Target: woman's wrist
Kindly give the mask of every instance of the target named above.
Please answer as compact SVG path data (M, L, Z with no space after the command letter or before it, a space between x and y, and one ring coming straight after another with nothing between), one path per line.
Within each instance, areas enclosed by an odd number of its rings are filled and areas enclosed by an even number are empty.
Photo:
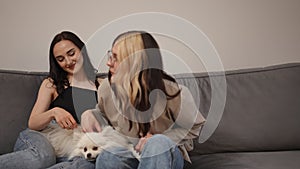
M55 120L56 118L57 113L59 108L57 107L55 107L51 109L50 112L50 116L51 120Z

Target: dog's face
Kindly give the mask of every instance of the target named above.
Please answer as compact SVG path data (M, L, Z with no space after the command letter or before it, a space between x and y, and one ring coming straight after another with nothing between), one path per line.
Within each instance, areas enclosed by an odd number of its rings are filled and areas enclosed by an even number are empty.
M91 146L86 146L81 149L81 152L88 161L93 161L97 158L98 154L100 154L101 151L99 147L97 146L89 145Z
M79 141L77 145L77 148L78 146L80 152L86 159L90 161L94 161L97 157L99 153L100 154L102 150L95 142L96 141L93 141L95 137L99 137L99 134L89 133L85 133Z

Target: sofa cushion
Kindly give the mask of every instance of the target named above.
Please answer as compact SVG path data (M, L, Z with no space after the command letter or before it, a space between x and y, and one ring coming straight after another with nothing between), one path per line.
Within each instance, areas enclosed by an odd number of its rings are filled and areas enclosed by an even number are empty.
M41 73L35 72L35 73L19 71L14 71L0 70L0 87L1 91L0 96L0 117L1 121L0 136L0 154L2 154L13 151L12 150L19 132L27 128L27 124L30 113L34 103L36 99L40 84L42 80L46 75L46 73Z
M299 158L300 156L300 151L275 151L273 152L258 152L236 153L227 153L211 154L195 156L192 156L191 161L192 159L192 164L186 163L185 165L185 169L294 169L299 168L300 164Z
M212 136L206 142L199 144L195 139L195 150L191 153L202 154L221 152L263 151L270 150L289 150L300 149L300 125L299 121L300 117L300 64L283 64L285 65L269 66L271 67L231 71L225 72L226 76L226 85L227 85L225 106L221 120ZM176 76L177 80L181 83L188 86L192 92L199 91L199 97L195 99L199 101L200 110L206 118L210 109L211 101L211 89L210 78L220 78L219 75L209 77L207 74L193 74L194 77L186 75L184 77ZM195 78L198 85L194 85ZM202 132L205 132L204 127Z

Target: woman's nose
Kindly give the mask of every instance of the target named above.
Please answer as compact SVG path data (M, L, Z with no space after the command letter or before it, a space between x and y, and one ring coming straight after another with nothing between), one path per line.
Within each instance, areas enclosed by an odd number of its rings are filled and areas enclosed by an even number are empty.
M66 63L66 65L71 65L72 61L70 58L66 57L65 59Z
M108 67L113 67L114 64L112 63L110 59L109 59L106 64Z

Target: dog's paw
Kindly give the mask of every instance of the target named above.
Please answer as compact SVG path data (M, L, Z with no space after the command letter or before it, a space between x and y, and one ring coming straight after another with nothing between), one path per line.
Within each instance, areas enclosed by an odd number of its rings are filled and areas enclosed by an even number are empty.
M133 145L131 146L130 144L129 149L131 151L133 156L140 161L141 156L139 152L138 152L134 149Z
M135 150L133 151L132 152L134 157L140 161L141 156L140 153L139 153Z

